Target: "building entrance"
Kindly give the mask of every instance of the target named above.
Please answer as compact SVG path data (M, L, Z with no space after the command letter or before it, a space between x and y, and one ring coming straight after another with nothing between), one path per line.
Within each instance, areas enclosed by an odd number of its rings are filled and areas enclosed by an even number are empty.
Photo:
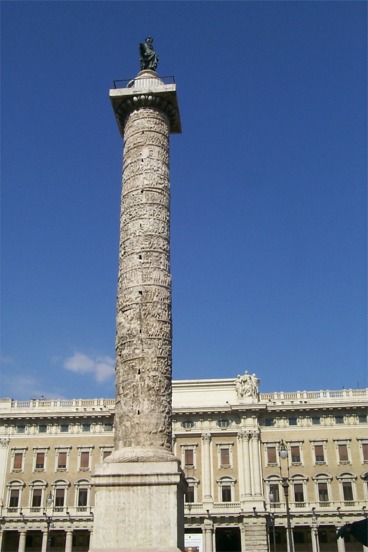
M240 531L239 527L229 527L223 528L219 527L221 528L216 528L216 534L215 532L216 540L216 552L241 552L241 542Z

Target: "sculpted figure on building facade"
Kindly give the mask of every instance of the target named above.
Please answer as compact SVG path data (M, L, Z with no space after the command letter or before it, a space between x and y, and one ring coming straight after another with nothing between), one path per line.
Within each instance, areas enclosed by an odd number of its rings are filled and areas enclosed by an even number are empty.
M254 373L249 375L247 371L242 375L238 375L235 385L236 390L238 399L240 400L244 399L248 397L258 400L259 396L258 388L259 384L259 380Z
M140 53L140 60L141 70L149 69L155 71L158 64L159 58L154 49L152 44L153 40L152 37L148 37L145 39L145 43L140 43L139 47Z

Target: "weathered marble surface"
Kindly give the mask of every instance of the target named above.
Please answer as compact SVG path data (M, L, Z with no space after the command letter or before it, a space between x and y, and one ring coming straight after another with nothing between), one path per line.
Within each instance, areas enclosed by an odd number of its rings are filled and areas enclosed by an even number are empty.
M172 332L170 254L170 211L169 156L169 120L160 108L141 107L129 114L125 123L124 134L124 157L119 266L117 309L116 358L116 388L115 451L112 461L141 461L144 456L127 449L156 449L147 459L158 458L163 451L171 452L171 410Z

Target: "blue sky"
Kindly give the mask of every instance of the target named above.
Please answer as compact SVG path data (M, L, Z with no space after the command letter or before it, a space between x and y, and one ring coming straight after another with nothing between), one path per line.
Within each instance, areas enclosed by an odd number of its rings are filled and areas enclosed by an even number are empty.
M2 198L1 395L21 399L36 397L113 397L113 378L122 143L107 94L113 80L133 78L139 70L138 45L149 34L160 57L158 74L176 76L183 133L171 138L173 318L174 337L173 370L175 379L235 377L246 370L256 373L261 380L261 391L347 388L366 387L366 67L366 2L76 2L2 2Z

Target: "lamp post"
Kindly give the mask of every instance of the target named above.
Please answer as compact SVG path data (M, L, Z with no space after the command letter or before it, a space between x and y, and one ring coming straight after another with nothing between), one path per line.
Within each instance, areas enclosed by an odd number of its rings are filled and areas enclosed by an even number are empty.
M52 517L47 513L47 509L49 506L50 508L53 503L53 496L51 492L50 492L46 500L46 511L44 511L44 514L46 518L47 527L46 544L46 552L49 552L50 548L50 529L52 526Z
M273 540L273 544L272 549L273 547L273 552L276 552L276 542L275 523L275 512L270 512L270 516L272 531ZM274 497L275 498L273 493L270 493L269 496L270 503L271 505L274 501Z
M283 487L284 491L286 508L287 524L287 552L295 552L294 545L292 530L291 525L291 519L289 501L289 481L288 477L282 476L281 486ZM279 455L281 459L288 459L288 452L286 447L283 441L281 441L279 447ZM280 470L281 472L281 465Z

